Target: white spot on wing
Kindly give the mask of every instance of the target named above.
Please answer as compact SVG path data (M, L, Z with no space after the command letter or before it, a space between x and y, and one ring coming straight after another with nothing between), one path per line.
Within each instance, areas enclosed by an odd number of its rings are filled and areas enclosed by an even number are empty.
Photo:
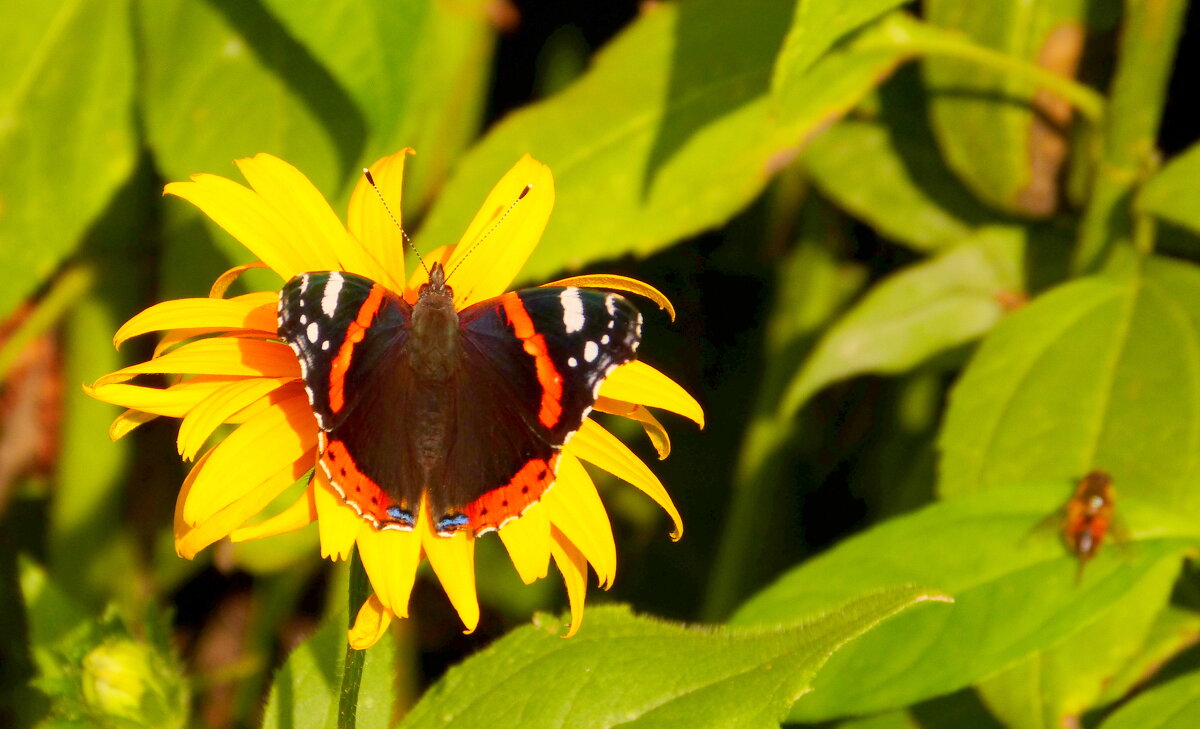
M330 272L323 293L321 303L322 311L329 317L333 317L336 311L338 300L343 284L343 278L339 272Z
M569 367L573 368L577 367L578 363L577 359L574 357L568 357L567 363Z
M608 345L610 343L611 339L608 334L604 334L601 338L600 343L604 345Z
M306 331L306 335L310 342L315 344L318 340L319 336L319 330L317 322L313 322L308 324Z
M563 308L563 320L566 333L570 334L581 330L584 324L583 302L578 289L574 287L567 287L560 293L560 301Z
M324 340L321 345L321 350L326 351L330 348L330 344L329 340Z
M599 353L599 346L593 341L586 341L584 349L584 358L588 363L595 361Z

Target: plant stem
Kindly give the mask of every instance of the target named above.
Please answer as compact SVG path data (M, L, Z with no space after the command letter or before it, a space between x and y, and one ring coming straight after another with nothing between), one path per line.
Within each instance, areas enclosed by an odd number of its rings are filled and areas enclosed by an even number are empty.
M2 382L26 345L42 333L52 328L63 314L82 296L89 290L94 277L91 269L82 265L67 270L57 277L52 286L13 334L0 345L0 382Z
M917 56L941 56L972 62L982 67L987 68L1025 80L1070 102L1087 121L1098 125L1104 117L1105 103L1103 96L1089 87L1071 78L1053 72L1021 58L1015 57L978 44L961 34L923 23L903 14L895 14L884 21L888 40L894 47L911 50Z
M1126 0L1117 67L1110 92L1109 111L1102 127L1102 146L1072 265L1076 274L1091 272L1100 267L1114 243L1132 238L1134 226L1131 216L1131 198L1134 190L1151 172L1156 162L1156 138L1187 0Z
M343 671L338 713L338 729L354 729L356 722L356 714L359 691L365 658L365 651L355 649L347 645ZM356 546L350 560L349 591L349 624L351 628L362 605L369 596L370 584Z

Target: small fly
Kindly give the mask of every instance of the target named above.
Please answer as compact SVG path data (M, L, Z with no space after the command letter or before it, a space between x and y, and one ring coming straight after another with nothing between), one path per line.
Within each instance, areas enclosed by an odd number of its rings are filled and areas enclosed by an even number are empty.
M1079 481L1074 493L1063 508L1062 535L1067 547L1079 560L1077 583L1087 562L1097 554L1113 522L1115 503L1115 489L1111 477L1103 470L1097 469L1090 472Z

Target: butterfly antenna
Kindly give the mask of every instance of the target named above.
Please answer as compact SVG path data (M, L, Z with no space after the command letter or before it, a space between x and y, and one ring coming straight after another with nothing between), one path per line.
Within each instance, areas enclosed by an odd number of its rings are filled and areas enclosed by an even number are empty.
M403 239L413 251L422 267L428 276L430 272L421 255L399 221L390 209L381 191L375 181L369 169L363 167L363 172L367 180L374 190L388 215L402 235Z
M465 255L459 260L454 269L449 272L446 276L447 281L453 274L465 261L504 221L511 212L526 196L532 188L533 184L527 184L517 197L491 227L481 236L474 241Z

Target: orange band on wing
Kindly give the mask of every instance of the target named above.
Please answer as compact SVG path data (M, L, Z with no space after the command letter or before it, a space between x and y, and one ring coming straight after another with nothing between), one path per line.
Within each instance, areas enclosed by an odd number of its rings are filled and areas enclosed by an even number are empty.
M553 428L560 420L562 413L562 378L548 352L544 337L536 332L531 319L520 297L514 291L500 297L504 311L518 338L522 340L524 351L534 358L537 379L542 389L541 406L539 412L539 421L547 428Z
M344 379L350 365L354 346L361 342L379 310L385 291L382 286L374 284L366 299L360 308L355 320L348 325L345 338L331 365L329 402L331 408L335 413L341 410L344 405Z
M510 520L519 517L526 509L539 501L554 481L558 454L548 460L534 459L529 461L503 486L492 490L468 504L464 510L475 536L498 529Z

